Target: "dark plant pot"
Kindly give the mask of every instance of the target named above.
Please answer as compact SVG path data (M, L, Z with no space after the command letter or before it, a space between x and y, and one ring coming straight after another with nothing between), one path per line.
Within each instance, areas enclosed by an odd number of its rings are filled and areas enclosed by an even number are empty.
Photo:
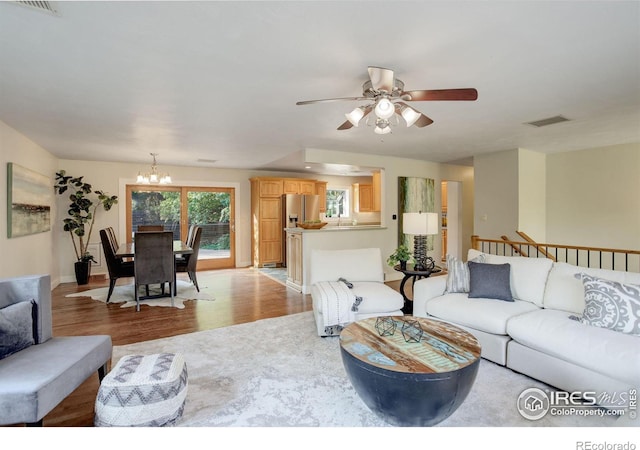
M76 261L75 264L75 270L76 280L78 285L84 285L88 284L89 279L91 270L91 261Z
M406 270L407 266L407 261L400 261L400 266L401 270Z

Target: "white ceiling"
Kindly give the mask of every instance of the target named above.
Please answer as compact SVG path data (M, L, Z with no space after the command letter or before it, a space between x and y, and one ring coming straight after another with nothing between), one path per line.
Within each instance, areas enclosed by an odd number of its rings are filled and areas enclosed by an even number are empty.
M481 153L520 148L549 153L640 141L640 1L455 1L437 2L371 1L93 2L51 2L59 14L52 15L7 2L0 2L0 119L60 158L150 163L149 152L158 152L158 164L254 169L299 169L304 148L391 155L440 162L460 161ZM335 130L358 102L340 102L295 106L298 100L359 96L370 65L392 68L408 89L477 88L477 102L411 102L413 106L435 121L425 128L398 126L382 140L368 125L344 131ZM562 114L571 121L538 129L523 123Z

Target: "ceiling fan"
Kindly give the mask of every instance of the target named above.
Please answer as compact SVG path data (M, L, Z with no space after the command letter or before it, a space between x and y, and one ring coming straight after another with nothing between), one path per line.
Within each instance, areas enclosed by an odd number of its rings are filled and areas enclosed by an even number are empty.
M374 111L376 118L374 131L378 134L386 134L391 132L389 121L396 113L404 119L408 127L414 125L421 128L431 124L433 120L405 103L415 101L474 101L478 98L476 89L470 88L434 90L415 90L405 91L403 82L395 77L393 70L374 66L368 66L369 79L363 85L363 94L359 97L349 97L302 101L297 102L296 105L304 105L323 102L344 101L371 101L366 105L357 107L349 113L345 115L348 120L336 129L341 130L346 130L358 125L360 121Z

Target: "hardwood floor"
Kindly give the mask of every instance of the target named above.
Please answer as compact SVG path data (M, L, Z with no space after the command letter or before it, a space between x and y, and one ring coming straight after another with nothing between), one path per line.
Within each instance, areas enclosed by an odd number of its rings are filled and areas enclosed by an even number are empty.
M249 322L312 310L311 296L295 292L252 268L207 271L207 278L215 293L215 301L187 301L184 309L142 306L139 313L133 308L121 308L119 304L105 304L86 297L66 297L66 295L109 285L107 281L93 282L82 287L74 283L60 284L52 293L53 332L55 336L74 335L107 334L111 336L114 345L121 345ZM91 377L44 418L44 427L87 427L93 425L93 407L99 384L97 374ZM188 282L187 274L178 274L178 278ZM400 282L387 283L397 290ZM126 280L119 280L118 285L125 284Z

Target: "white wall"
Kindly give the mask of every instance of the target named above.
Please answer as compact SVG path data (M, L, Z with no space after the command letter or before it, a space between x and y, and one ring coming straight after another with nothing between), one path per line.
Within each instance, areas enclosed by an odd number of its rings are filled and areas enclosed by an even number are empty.
M520 149L518 151L518 166L519 170L518 189L518 231L522 231L537 242L546 242L546 155L541 153ZM508 235L513 239L520 240L522 239L511 231Z
M474 157L474 194L475 204L474 232L482 238L499 239L501 235L513 236L518 228L519 193L518 178L519 174L518 163L518 150L512 150L482 155Z
M475 233L483 238L499 238L503 233L516 240L515 230L522 230L539 242L597 247L640 250L640 155L640 143L636 143L545 155L521 149L474 157L475 197ZM486 213L487 221L482 219Z
M52 284L56 285L58 271L57 260L54 256L57 252L55 239L53 237L57 223L55 207L51 210L51 231L26 236L7 238L7 163L14 163L51 178L52 198L53 202L53 188L57 159L48 152L0 120L0 161L2 165L0 172L0 252L2 256L0 260L0 278L4 278L35 274L52 274Z
M640 143L636 143L564 153L547 155L547 240L551 243L640 250Z

